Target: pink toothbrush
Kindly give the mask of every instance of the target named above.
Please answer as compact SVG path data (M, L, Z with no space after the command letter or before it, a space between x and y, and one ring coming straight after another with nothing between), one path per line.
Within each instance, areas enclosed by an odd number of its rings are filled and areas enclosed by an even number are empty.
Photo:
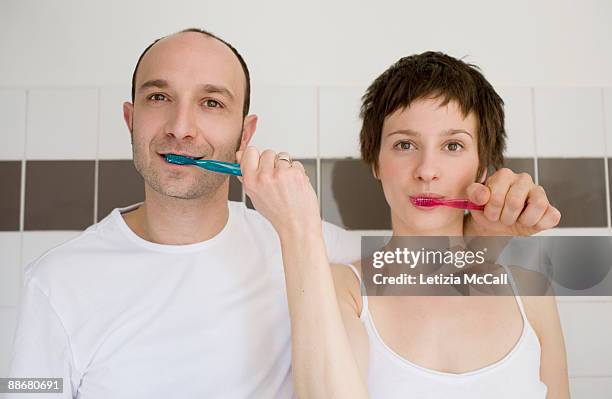
M438 206L446 206L459 209L478 210L484 210L484 205L477 205L466 199L439 199L435 198L415 197L410 197L410 202L417 206L429 207Z

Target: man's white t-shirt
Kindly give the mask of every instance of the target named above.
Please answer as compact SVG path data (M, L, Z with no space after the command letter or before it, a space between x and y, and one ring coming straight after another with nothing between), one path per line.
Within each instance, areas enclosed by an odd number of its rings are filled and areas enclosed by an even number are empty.
M49 251L27 267L10 377L63 377L64 393L55 397L88 399L153 398L290 398L293 394L290 370L290 326L279 240L272 226L257 212L246 208L243 204L229 202L229 220L221 232L208 241L187 245L160 245L143 240L128 227L120 213L139 205L118 209L74 239ZM359 258L359 238L325 222L324 233L330 262L346 263ZM24 398L29 395L15 394L14 398Z

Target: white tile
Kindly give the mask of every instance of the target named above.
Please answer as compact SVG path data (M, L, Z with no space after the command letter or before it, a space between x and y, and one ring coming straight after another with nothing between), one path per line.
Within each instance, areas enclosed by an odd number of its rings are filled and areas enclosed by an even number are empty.
M97 146L98 114L98 89L38 89L29 91L28 100L26 146L26 159L95 159Z
M39 257L50 249L59 245L77 236L82 232L78 231L29 231L23 233L22 265L24 267Z
M311 87L280 87L262 86L253 88L251 113L257 114L259 118L256 132L250 144L256 146L259 150L272 149L276 151L287 151L295 158L316 158L317 154L316 137L317 132L316 115L316 89Z
M360 158L359 139L359 135L361 128L361 120L359 116L361 104L361 96L365 93L366 87L321 87L319 90L320 152L320 156L324 158L343 158L347 157Z
M574 378L570 378L570 393L572 399L610 399L612 390L612 376L605 377Z
M100 131L98 141L99 145L98 150L98 159L132 159L132 150L129 131L123 118L122 104L126 101L130 101L130 87L110 87L100 89Z
M570 377L580 377L598 375L612 375L612 344L610 340L612 333L612 302L591 302L587 303L559 302L559 312L567 349L568 369Z
M604 108L605 116L605 127L607 138L607 144L606 142L607 150L607 156L612 158L612 88L605 88L604 91L604 102L605 110Z
M608 228L552 228L554 229L545 230L534 235L537 236L612 236L612 231Z
M17 321L17 309L13 307L4 307L0 309L0 377L5 377L8 375L12 352L14 337Z
M507 148L505 156L510 157L535 157L535 139L533 131L533 117L531 89L527 87L501 87L496 90L504 101L505 119L505 124L507 135Z
M26 109L26 94L25 90L13 89L2 89L0 92L0 122L0 142L3 143L0 147L0 160L20 160L24 158L25 148L25 131Z
M604 143L601 89L597 88L536 88L534 93L535 103L535 119L536 149L538 157L601 157L605 156Z
M21 264L20 260L21 252L21 233L17 232L0 232L0 306L15 306L18 304L21 284Z
M593 302L612 302L612 296L556 296L557 303L568 302L578 303Z

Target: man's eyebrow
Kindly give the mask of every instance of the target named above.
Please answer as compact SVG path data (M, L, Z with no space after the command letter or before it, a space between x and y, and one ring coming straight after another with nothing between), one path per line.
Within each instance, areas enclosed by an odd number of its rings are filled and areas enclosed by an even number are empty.
M145 82L140 86L140 90L151 87L160 88L164 89L168 87L169 85L167 81L162 79L153 79L155 80L150 80Z
M225 87L220 85L210 84L202 84L201 86L200 84L200 89L208 93L218 93L224 95L232 100L235 98L233 94L229 89Z
M224 95L232 100L235 98L232 92L227 88L221 85L211 84L202 84L198 86L199 90L209 93L218 93ZM156 88L165 89L169 87L168 81L161 79L154 79L145 82L140 86L140 90L148 88Z
M401 130L394 131L388 134L388 136L399 134L404 135L413 136L417 136L417 137L421 135L420 133L411 129L399 129ZM469 132L465 130L461 129L450 129L440 133L443 135L452 135L459 134L463 133L469 135L473 139L473 135Z

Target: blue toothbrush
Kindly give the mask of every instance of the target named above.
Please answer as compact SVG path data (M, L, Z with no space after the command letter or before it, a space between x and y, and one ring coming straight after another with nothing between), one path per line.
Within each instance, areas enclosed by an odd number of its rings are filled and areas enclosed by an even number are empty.
M194 159L174 154L166 154L165 158L167 162L180 165L195 165L210 171L238 176L242 176L239 164L215 160L202 160Z

